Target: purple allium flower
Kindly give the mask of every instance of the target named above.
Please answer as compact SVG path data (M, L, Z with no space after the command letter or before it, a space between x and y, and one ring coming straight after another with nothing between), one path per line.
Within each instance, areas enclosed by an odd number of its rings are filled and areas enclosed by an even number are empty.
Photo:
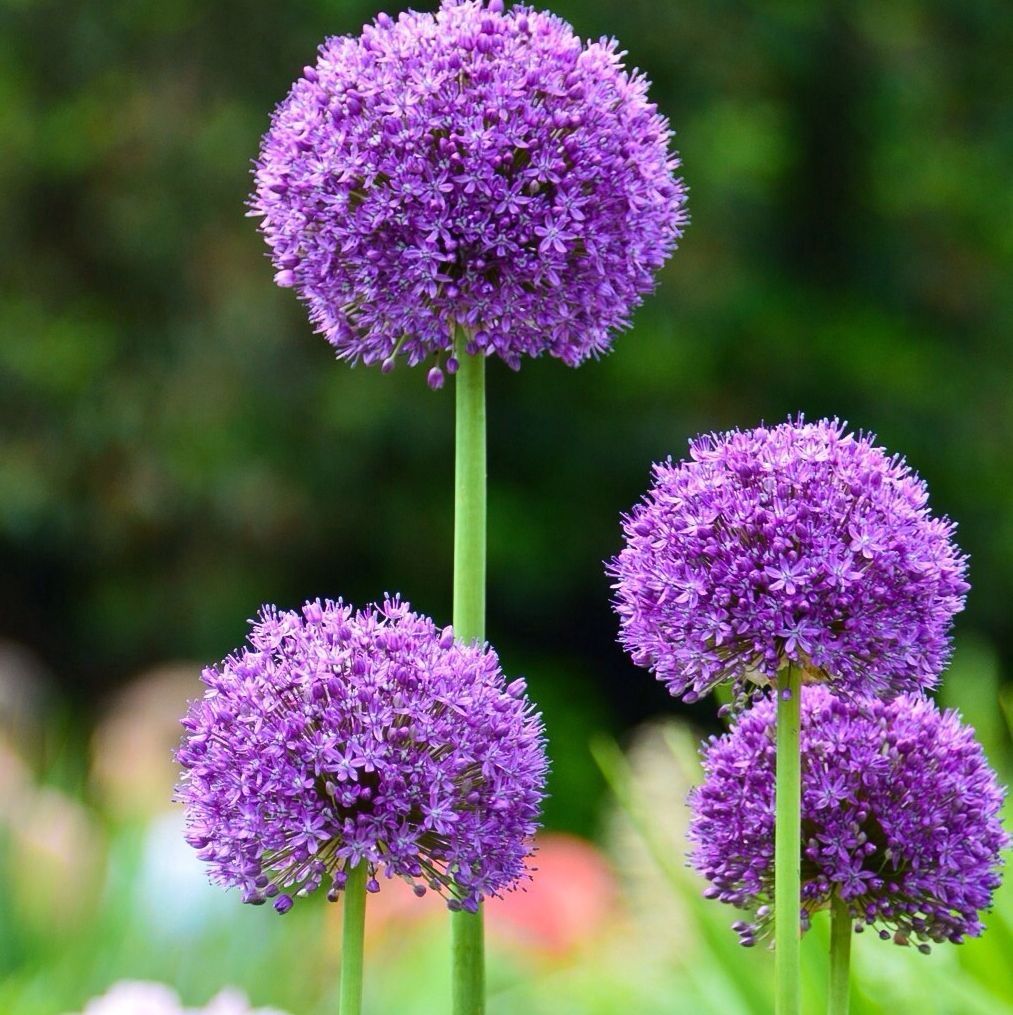
M474 909L484 896L497 894L521 879L538 817L547 768L541 719L527 698L523 679L506 685L496 654L486 647L455 642L451 628L441 630L398 598L357 610L341 602L308 602L300 612L263 608L244 648L203 673L206 695L192 703L183 724L187 731L177 756L183 772L177 795L186 806L187 836L217 883L241 888L244 902L261 903L270 898L280 913L292 908L293 896L309 894L327 880L330 900L336 900L351 866L369 864L369 890L378 890L378 874L404 877L421 894L426 885L449 896L449 907Z
M971 729L952 711L941 712L930 700L915 695L892 699L841 699L822 686L806 686L802 696L801 754L802 885L803 927L812 911L828 906L832 895L840 895L857 924L879 925L881 937L901 943L954 941L983 932L979 912L988 908L999 881L1000 851L1009 843L998 818L1004 795ZM705 782L690 793L692 864L712 883L706 895L755 913L755 921L733 924L746 945L770 930L774 894L775 702L771 696L739 716L729 733L710 739L702 750Z
M625 70L615 40L583 44L564 20L519 5L504 13L501 1L446 0L436 14L405 12L395 21L383 13L357 37L330 38L276 111L256 165L252 214L260 216L280 285L294 287L309 308L311 320L344 359L392 367L397 355L413 365L451 351L454 322L469 331L469 351L497 355L516 369L522 357L549 353L572 366L609 348L613 331L624 326L674 247L685 221L685 195L667 121L648 100L644 75Z
M953 542L954 523L929 513L926 486L900 457L888 457L871 435L849 434L838 420L805 423L801 416L780 425L699 437L690 443L690 460L655 464L653 487L622 523L627 543L607 568L616 581L614 606L621 620L621 640L636 664L649 667L673 694L694 701L722 681L731 681L741 691L748 680L766 684L789 660L805 668L805 680L827 681L840 693L890 696L934 686L949 657L949 627L964 603L966 559Z

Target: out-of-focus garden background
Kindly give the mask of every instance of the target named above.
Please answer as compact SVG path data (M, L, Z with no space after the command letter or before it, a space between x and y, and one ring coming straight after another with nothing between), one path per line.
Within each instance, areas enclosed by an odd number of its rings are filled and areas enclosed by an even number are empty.
M170 803L177 714L198 689L197 669L238 645L258 604L342 595L358 603L397 589L436 618L450 618L452 386L433 394L420 371L348 369L311 330L291 292L276 289L254 223L243 216L251 162L271 110L324 36L357 31L376 4L338 0L269 3L0 0L0 638L0 1011L40 1015L72 1010L122 976L162 979L199 1004L228 982L296 1014L332 1010L337 939L334 906L305 904L283 919L205 886ZM841 415L904 453L930 484L935 509L957 518L974 585L942 696L977 725L993 763L1009 777L1013 610L1013 9L1003 0L891 0L659 3L654 0L558 0L552 6L585 36L618 35L678 131L693 223L647 304L608 358L572 371L551 360L490 368L490 633L509 673L524 673L546 716L554 764L540 881L491 916L492 1012L764 1012L770 1005L770 954L738 948L727 908L707 903L682 865L681 814L696 735L715 728L712 702L684 711L620 652L601 563L619 544L618 515L646 488L650 461L682 450L694 432L782 419L790 412ZM1013 891L1004 888L984 939L924 956L866 937L857 941L857 1011L1000 1012L1013 1004ZM447 992L442 920L423 905L407 908L385 888L371 922L371 1012L440 1012ZM805 943L809 997L819 998L824 965L819 925Z

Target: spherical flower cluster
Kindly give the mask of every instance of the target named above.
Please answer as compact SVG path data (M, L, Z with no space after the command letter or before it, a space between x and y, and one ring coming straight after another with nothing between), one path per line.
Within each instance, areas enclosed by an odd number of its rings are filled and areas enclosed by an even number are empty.
M804 668L806 681L829 681L839 693L890 696L933 686L949 658L949 627L964 603L966 560L953 541L954 524L929 513L925 483L898 457L888 457L870 435L849 435L838 420L805 423L801 417L781 425L700 437L690 444L690 460L655 465L653 488L623 521L625 547L610 564L622 642L637 664L650 667L674 694L693 701L726 680L742 689L748 681L767 683L788 661Z
M252 214L260 216L280 285L294 287L309 308L311 319L343 358L391 368L399 355L412 365L436 355L430 384L442 382L438 356L451 353L454 324L467 329L469 352L497 355L516 368L522 357L548 353L573 366L609 347L613 330L624 327L682 232L685 197L667 121L648 100L645 76L625 69L615 40L583 44L564 20L520 5L505 13L500 0L445 0L437 13L403 13L396 21L382 14L357 37L330 38L276 111L256 164Z
M177 756L183 771L178 793L186 809L187 839L209 866L213 882L241 888L243 901L258 904L272 898L279 913L291 909L294 895L310 894L328 880L328 898L336 901L352 866L368 864L368 890L379 890L378 875L403 877L422 895L428 886L447 897L449 907L475 910L482 898L510 888L523 876L542 800L547 766L541 720L526 697L523 679L506 685L495 653L477 644L463 645L396 597L357 611L342 602L308 602L299 613L265 608L251 630L248 646L202 674L209 690L191 705L182 723L187 731Z
M816 685L803 688L801 738L802 772L802 926L807 926L810 913L828 905L833 894L843 899L857 925L879 925L881 937L902 944L953 941L980 934L984 928L979 917L999 883L1000 851L1009 843L998 818L1004 795L971 730L953 711L942 712L921 696L901 696L891 701L843 699ZM774 917L775 742L776 704L771 696L741 715L729 733L710 739L703 751L705 782L690 793L692 863L711 883L707 895L755 913L755 921L733 924L747 946L766 933Z

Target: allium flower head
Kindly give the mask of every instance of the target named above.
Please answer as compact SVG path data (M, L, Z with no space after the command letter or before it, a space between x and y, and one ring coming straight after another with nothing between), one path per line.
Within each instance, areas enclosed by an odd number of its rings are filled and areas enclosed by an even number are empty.
M614 604L621 621L621 640L636 664L650 667L674 694L694 701L723 680L742 688L748 680L766 683L789 661L805 668L805 680L829 682L840 693L889 696L933 686L949 658L949 627L964 603L966 559L953 542L954 523L929 513L925 483L898 457L889 457L871 435L849 434L838 420L807 423L800 417L777 426L700 437L691 442L689 461L657 463L651 490L623 521L626 545L608 567L616 588Z
M310 894L326 881L330 900L336 900L352 866L368 864L368 890L379 890L378 875L402 876L422 895L428 886L448 897L449 907L475 909L482 898L512 887L525 873L524 862L536 826L547 767L541 720L526 697L523 679L506 685L494 651L454 641L451 628L439 629L396 597L357 611L342 602L308 602L300 612L264 608L244 648L202 675L209 690L191 705L183 724L187 732L177 755L184 772L177 792L186 809L187 836L217 883L241 888L244 901L257 904L272 898L279 913L291 909L294 895Z
M980 934L984 927L979 917L999 883L1000 851L1009 843L998 818L1004 795L970 727L961 724L955 711L942 712L921 696L901 696L890 701L843 699L816 685L803 688L801 738L802 922L838 894L858 924L878 925L881 937L902 944L953 941ZM703 749L704 783L690 793L692 864L711 882L707 895L755 913L755 921L733 924L745 945L770 931L774 893L775 700L767 698L741 715L728 733L710 739Z
M682 232L685 196L667 122L647 99L647 81L639 71L627 71L614 39L583 44L564 20L518 5L506 13L500 0L445 0L437 13L382 14L357 37L330 38L276 111L256 165L252 214L260 215L280 285L294 287L309 308L311 319L343 358L391 368L399 355L413 365L450 351L455 321L470 333L469 351L497 355L516 368L522 357L550 353L572 366L609 348L613 331L624 327Z

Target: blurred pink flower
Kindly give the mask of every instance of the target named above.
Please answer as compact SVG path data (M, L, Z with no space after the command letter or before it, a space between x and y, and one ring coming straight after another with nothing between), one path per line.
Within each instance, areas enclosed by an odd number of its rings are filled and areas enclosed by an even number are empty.
M21 795L17 817L10 819L6 830L8 845L6 858L9 883L7 898L18 920L45 934L72 933L92 917L98 894L101 890L104 847L102 836L91 812L76 800L53 787L32 785Z
M110 702L92 738L92 783L104 807L116 817L129 819L149 817L169 811L177 772L171 754L180 741L179 717L189 699L199 697L204 690L200 680L200 665L178 661L163 665L145 672L116 694Z
M593 941L607 929L615 913L619 895L616 879L604 854L592 843L569 834L549 833L537 838L537 851L530 864L533 877L521 890L488 902L486 915L489 934L507 942L555 958L560 958Z
M613 920L618 904L618 884L604 854L594 844L567 833L545 833L536 838L536 851L529 864L533 879L500 898L491 898L485 903L488 933L502 944L559 960L602 934ZM366 913L367 948L386 940L390 934L404 935L409 929L442 920L444 906L435 892L418 899L409 887L394 880L379 893L370 896ZM340 909L332 915L330 937L336 942L340 934Z

